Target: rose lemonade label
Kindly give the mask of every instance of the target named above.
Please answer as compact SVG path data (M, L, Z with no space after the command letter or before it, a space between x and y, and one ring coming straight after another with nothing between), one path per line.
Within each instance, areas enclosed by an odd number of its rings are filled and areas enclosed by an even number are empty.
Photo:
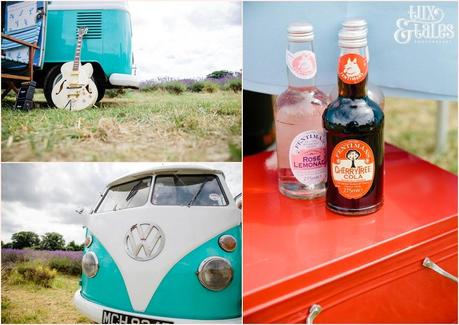
M338 76L344 83L349 84L355 84L359 83L365 79L367 75L368 71L368 66L366 58L358 54L354 53L343 54L339 59L338 66Z
M304 79L310 79L314 77L317 73L317 69L316 58L314 52L306 50L293 53L287 50L286 53L286 62L289 69L297 78Z
M305 185L311 186L319 184L326 181L327 176L326 161L326 140L323 133L315 130L311 131L306 131L299 134L295 137L291 144L289 154L290 167L295 178L300 182Z
M375 167L373 151L369 145L363 141L351 139L343 141L337 144L334 148L331 155L331 162L332 180L339 193L344 197L350 199L358 199L364 196L370 189L373 183L374 177Z

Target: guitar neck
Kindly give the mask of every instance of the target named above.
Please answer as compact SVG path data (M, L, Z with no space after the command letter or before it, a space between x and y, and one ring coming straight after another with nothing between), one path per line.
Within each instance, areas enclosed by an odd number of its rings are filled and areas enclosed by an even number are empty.
M77 41L77 45L75 51L74 59L73 70L75 72L79 70L80 62L81 49L82 45L82 41L83 35L79 35Z

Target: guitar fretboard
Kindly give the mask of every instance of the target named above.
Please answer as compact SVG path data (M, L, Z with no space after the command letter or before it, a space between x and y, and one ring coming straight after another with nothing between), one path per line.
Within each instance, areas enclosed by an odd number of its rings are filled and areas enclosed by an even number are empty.
M73 71L78 71L79 69L80 62L81 48L83 36L83 34L79 33L77 41L77 45L75 51L73 69Z

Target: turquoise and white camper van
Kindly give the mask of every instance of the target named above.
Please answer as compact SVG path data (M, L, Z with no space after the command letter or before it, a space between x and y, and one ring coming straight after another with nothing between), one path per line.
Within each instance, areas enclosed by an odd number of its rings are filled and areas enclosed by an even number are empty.
M110 183L94 211L88 216L84 254L82 261L83 271L80 290L75 293L74 303L80 311L95 322L104 323L239 323L241 315L241 211L226 185L222 171L188 165L182 166L162 167L124 176Z
M88 31L83 39L81 53L81 63L91 63L94 70L93 78L98 90L98 100L102 99L106 89L117 87L138 87L138 81L135 75L134 60L132 48L132 31L130 14L126 1L16 1L2 2L2 32L28 42L37 44L33 62L34 70L33 78L37 83L37 88L43 88L46 99L50 105L54 105L51 96L52 88L60 78L60 68L63 64L74 60L78 28L87 27ZM28 54L29 49L22 44L2 39L2 74L6 71L11 74L19 70L29 63Z

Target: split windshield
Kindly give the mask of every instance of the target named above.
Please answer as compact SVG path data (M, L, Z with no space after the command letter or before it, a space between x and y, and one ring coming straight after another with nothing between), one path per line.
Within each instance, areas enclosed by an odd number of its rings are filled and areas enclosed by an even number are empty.
M151 184L151 177L149 177L114 186L109 189L105 195L97 210L97 213L110 211L114 211L141 206L147 203L149 191Z
M155 182L152 199L152 203L155 205L167 205L190 206L224 206L228 204L217 177L214 175L160 175L155 178Z

